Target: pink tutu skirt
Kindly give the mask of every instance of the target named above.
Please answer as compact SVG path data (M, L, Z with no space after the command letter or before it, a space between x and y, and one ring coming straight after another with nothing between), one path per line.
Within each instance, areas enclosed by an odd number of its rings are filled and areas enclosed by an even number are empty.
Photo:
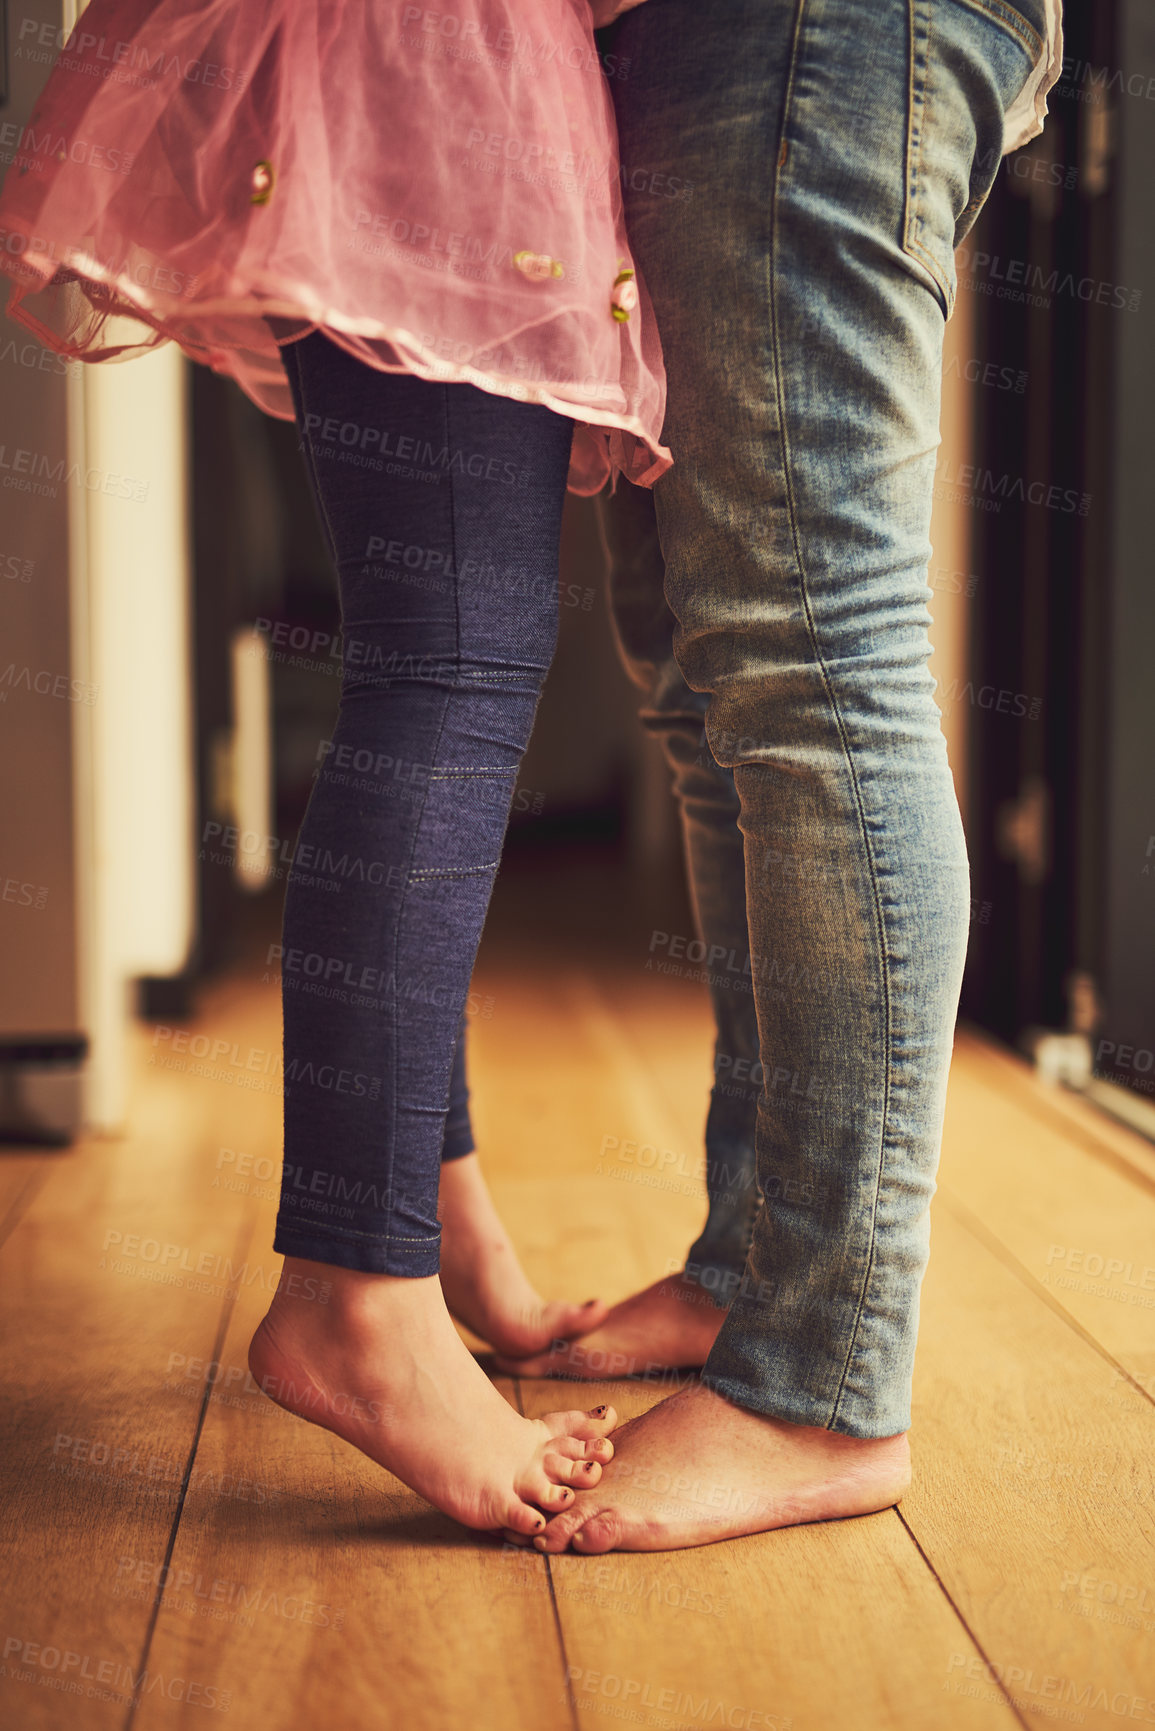
M278 345L318 329L370 366L542 403L578 422L569 486L593 493L615 469L649 486L672 461L660 441L665 391L659 336L624 233L613 108L594 44L588 0L455 0L449 10L376 0L92 0L61 53L19 143L0 196L0 267L13 278L7 311L63 356L96 361L134 355L171 338L191 357L233 377L266 413L290 420L294 411Z

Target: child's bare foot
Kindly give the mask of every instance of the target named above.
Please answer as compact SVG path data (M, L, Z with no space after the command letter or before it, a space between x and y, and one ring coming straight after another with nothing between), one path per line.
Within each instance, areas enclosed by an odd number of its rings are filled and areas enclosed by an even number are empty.
M543 1352L555 1341L571 1338L597 1326L606 1317L608 1306L594 1298L584 1304L542 1301L525 1275L511 1241L492 1202L476 1153L442 1163L438 1211L442 1223L441 1282L449 1312L498 1352L515 1358Z
M343 1437L446 1513L470 1527L530 1534L545 1526L541 1510L556 1512L574 1500L573 1486L595 1484L614 1450L606 1435L617 1422L613 1408L553 1413L540 1420L523 1419L493 1387L454 1329L436 1277L415 1279L360 1273L296 1258L286 1258L280 1287L249 1348L249 1363L254 1378L273 1401ZM324 1281L331 1289L327 1304L303 1295Z
M906 1435L864 1441L826 1430L766 1417L735 1405L699 1383L659 1403L615 1433L615 1459L595 1489L580 1491L571 1507L554 1517L533 1543L546 1553L573 1549L590 1554L616 1549L649 1551L689 1547L788 1525L865 1514L895 1505L910 1484L909 1447Z
M665 1278L610 1309L603 1323L575 1341L560 1343L548 1351L525 1359L509 1352L497 1358L498 1367L510 1374L533 1377L556 1376L597 1380L699 1367L704 1363L727 1313L699 1286L680 1275Z

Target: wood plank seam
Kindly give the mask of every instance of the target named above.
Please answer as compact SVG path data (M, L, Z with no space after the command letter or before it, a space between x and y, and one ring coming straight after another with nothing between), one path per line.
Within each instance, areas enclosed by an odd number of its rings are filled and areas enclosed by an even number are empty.
M544 1567L552 1618L554 1624L565 1681L566 1703L573 1731L581 1731L578 1707L572 1684L572 1674L551 1567L551 1558L546 1555L541 1557ZM521 1377L512 1378L518 1413L526 1418Z
M894 1511L945 1600L982 1660L988 1674L1004 1697L1007 1705L1025 1731L1033 1731L1028 1721L1022 1714L1008 1690L993 1667L993 1662L978 1634L971 1626L902 1512L901 1506L896 1506Z
M145 1674L166 1587L192 1474L214 1384L212 1369L220 1360L237 1297L237 1287L234 1281L224 1296L211 1358L206 1368L199 1409L187 1461L179 1491L155 1594L144 1636L138 1668L138 1674ZM252 1208L242 1220L235 1243L235 1266L243 1267L254 1236L257 1220L257 1210ZM139 1703L135 1696L130 1703L123 1731L132 1731Z
M52 1169L45 1163L40 1170L29 1174L24 1184L10 1204L0 1224L0 1249L17 1227L47 1181Z
M1140 1143L1133 1158L1101 1141L1090 1129L1061 1112L1049 1109L1046 1102L1029 1095L1025 1098L1013 1081L995 1077L988 1084L993 1091L1029 1111L1035 1119L1102 1164L1107 1166L1149 1194L1155 1194L1155 1175L1138 1162L1147 1156ZM1131 1132L1138 1143L1137 1133Z
M944 1206L964 1228L975 1237L1074 1332L1100 1356L1150 1404L1155 1406L1155 1398L1067 1308L1030 1272L1009 1247L946 1187L940 1185L937 1192Z
M1155 1151L1149 1148L1137 1131L1106 1115L1092 1102L1075 1092L1061 1096L1065 1110L1053 1106L1024 1059L985 1034L968 1026L960 1030L981 1056L999 1060L984 1067L984 1085L1024 1109L1065 1139L1147 1191L1155 1194ZM1083 1120L1083 1115L1093 1113L1104 1118L1103 1129L1133 1146L1133 1154L1114 1147ZM1010 1068L1022 1074L1007 1074Z

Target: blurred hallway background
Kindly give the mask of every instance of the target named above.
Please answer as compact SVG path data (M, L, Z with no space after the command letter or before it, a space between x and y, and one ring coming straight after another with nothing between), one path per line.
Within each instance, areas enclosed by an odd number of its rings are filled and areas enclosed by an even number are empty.
M290 424L269 420L232 385L166 349L127 365L65 366L4 322L0 438L5 455L0 593L8 652L0 684L0 795L9 823L0 929L9 965L0 988L0 1133L32 1142L124 1127L127 1018L194 1017L201 988L235 961L252 921L274 925L300 819L336 710L339 656L335 591ZM1043 136L1005 161L987 208L958 256L958 306L948 328L930 583L939 699L972 858L974 895L963 1017L1035 1058L1046 1073L1148 1127L1155 1082L1155 680L1155 599L1148 531L1149 405L1155 392L1155 238L1146 204L1153 152L1155 23L1144 0L1075 1L1066 8L1066 65ZM611 899L669 894L689 932L677 823L659 750L642 733L613 648L593 505L571 498L564 523L560 643L516 796L506 859L535 858L542 873L592 845L616 876ZM14 127L30 109L74 4L48 1L9 21L5 116ZM29 486L19 472L29 452L49 454L55 481Z

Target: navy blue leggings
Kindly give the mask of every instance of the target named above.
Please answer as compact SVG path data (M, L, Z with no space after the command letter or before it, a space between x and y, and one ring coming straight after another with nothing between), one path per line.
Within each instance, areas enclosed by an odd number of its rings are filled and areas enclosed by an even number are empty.
M338 576L343 644L339 716L303 821L296 857L286 888L281 953L284 1030L284 1177L274 1247L279 1252L361 1270L416 1277L434 1275L439 1265L438 1185L441 1160L472 1148L464 1081L464 1020L472 969L503 843L518 770L557 638L559 540L573 423L542 406L503 399L463 384L441 384L371 369L316 332L283 347L304 454Z

